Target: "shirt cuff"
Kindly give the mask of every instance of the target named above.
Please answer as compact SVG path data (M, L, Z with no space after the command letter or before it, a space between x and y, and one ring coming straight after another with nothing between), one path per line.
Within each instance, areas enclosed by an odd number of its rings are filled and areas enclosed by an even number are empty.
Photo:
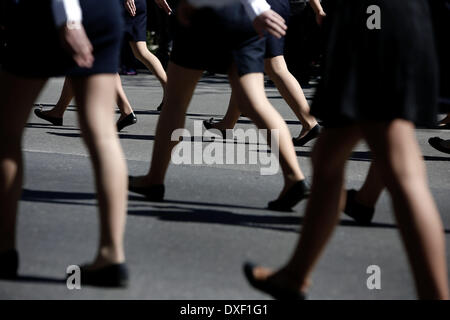
M241 1L244 6L248 16L249 16L252 21L258 16L264 12L268 10L270 10L271 6L265 1L267 0L241 0Z
M52 5L53 12L55 21L55 24L58 28L65 24L67 21L82 22L82 13L80 5L78 0L53 0Z

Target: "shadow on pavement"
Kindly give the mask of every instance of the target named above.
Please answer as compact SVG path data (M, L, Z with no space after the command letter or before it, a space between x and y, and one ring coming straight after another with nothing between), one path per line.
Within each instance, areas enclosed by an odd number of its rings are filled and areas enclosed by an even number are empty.
M2 280L0 281L17 282L23 282L41 284L62 284L66 285L66 279L64 278L52 278L39 276L35 276L19 275L17 278L13 279Z
M238 205L188 201L168 200L161 202L168 205L162 205L157 202L147 202L144 197L134 196L130 196L129 200L136 200L148 203L152 209L144 210L128 210L129 215L153 217L166 221L204 223L241 226L275 230L280 231L299 232L299 226L304 224L304 217L285 215L275 215L281 213L262 208ZM91 200L96 199L95 193L54 191L47 191L24 189L22 196L23 201L93 206L96 203L86 203L65 200ZM259 210L273 213L274 215L245 214L210 208L194 208L169 204L189 205L208 206L222 208L229 208ZM339 222L340 226L393 229L397 229L396 224L382 223L375 222L369 225L362 225L348 219L344 219ZM450 235L450 230L445 229L444 232ZM274 227L273 225L291 225L289 226L278 226ZM134 207L130 203L128 207Z

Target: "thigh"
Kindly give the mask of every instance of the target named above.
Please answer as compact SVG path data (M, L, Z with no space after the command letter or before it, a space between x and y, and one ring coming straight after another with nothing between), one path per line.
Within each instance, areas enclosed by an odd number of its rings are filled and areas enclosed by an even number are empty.
M14 136L20 137L34 103L45 84L47 80L46 78L26 78L18 76L5 72L0 72L0 130L8 139Z
M314 146L312 154L312 159L314 171L314 175L321 175L322 173L331 172L337 169L341 169L351 153L356 144L362 139L362 130L357 126L346 126L348 127L336 128L323 128Z
M390 179L395 176L405 176L411 174L415 175L424 174L425 170L421 151L415 135L415 128L412 122L401 119L397 119L389 122L376 123L364 125L362 129L364 137L373 153L377 163L380 173L384 179Z
M87 130L107 135L111 135L115 134L114 117L114 107L116 95L116 91L115 74L99 74L86 77L76 77L70 78L79 110L80 127L83 131Z

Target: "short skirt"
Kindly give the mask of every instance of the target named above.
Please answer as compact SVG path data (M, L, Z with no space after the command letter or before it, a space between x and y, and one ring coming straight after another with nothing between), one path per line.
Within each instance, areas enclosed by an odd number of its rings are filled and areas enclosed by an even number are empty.
M277 38L267 33L266 38L266 49L265 58L271 58L279 56L284 55L285 37ZM289 0L268 0L268 2L271 7L271 9L281 15L288 25L290 14L290 4Z
M173 47L170 60L177 65L190 69L205 70L217 73L227 73L230 66L234 61L240 76L250 73L262 73L264 69L265 38L260 38L254 29L250 20L247 15L243 6L238 2L219 9L203 8L196 10L193 15L189 26L184 26L179 23L176 17L172 17L172 23L175 30L174 34Z
M123 20L119 1L103 0L80 0L83 16L83 25L92 44L95 61L92 68L79 68L69 54L62 47L58 32L55 26L51 5L52 0L6 0L8 9L7 32L7 46L5 54L4 69L9 72L21 76L32 77L75 76L85 76L102 73L114 73L118 72L121 41L123 34Z
M139 42L140 41L146 41L147 37L146 35L147 25L147 5L146 0L135 0L136 10L136 16L131 16L128 11L124 8L125 28L125 41Z
M434 125L436 121L438 86L438 70L436 52L429 6L426 0L336 0L330 2L328 15L324 26L328 35L323 72L311 110L312 114L324 121L324 125L334 127L374 121L388 121L399 118L414 122L419 125ZM374 4L380 8L381 29L372 29L368 27L373 11L368 14L368 7Z

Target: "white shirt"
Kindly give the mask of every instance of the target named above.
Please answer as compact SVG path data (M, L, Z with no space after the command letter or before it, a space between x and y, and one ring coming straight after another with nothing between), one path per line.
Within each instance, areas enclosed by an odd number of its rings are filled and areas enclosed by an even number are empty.
M78 0L52 0L52 6L56 27L60 27L68 21L75 22L82 22L82 11Z
M240 0L243 5L244 5L246 12L252 21L258 16L262 13L270 9L270 5L264 0ZM218 7L226 5L230 3L236 2L239 0L187 0L193 5L199 7L203 6L214 7Z

